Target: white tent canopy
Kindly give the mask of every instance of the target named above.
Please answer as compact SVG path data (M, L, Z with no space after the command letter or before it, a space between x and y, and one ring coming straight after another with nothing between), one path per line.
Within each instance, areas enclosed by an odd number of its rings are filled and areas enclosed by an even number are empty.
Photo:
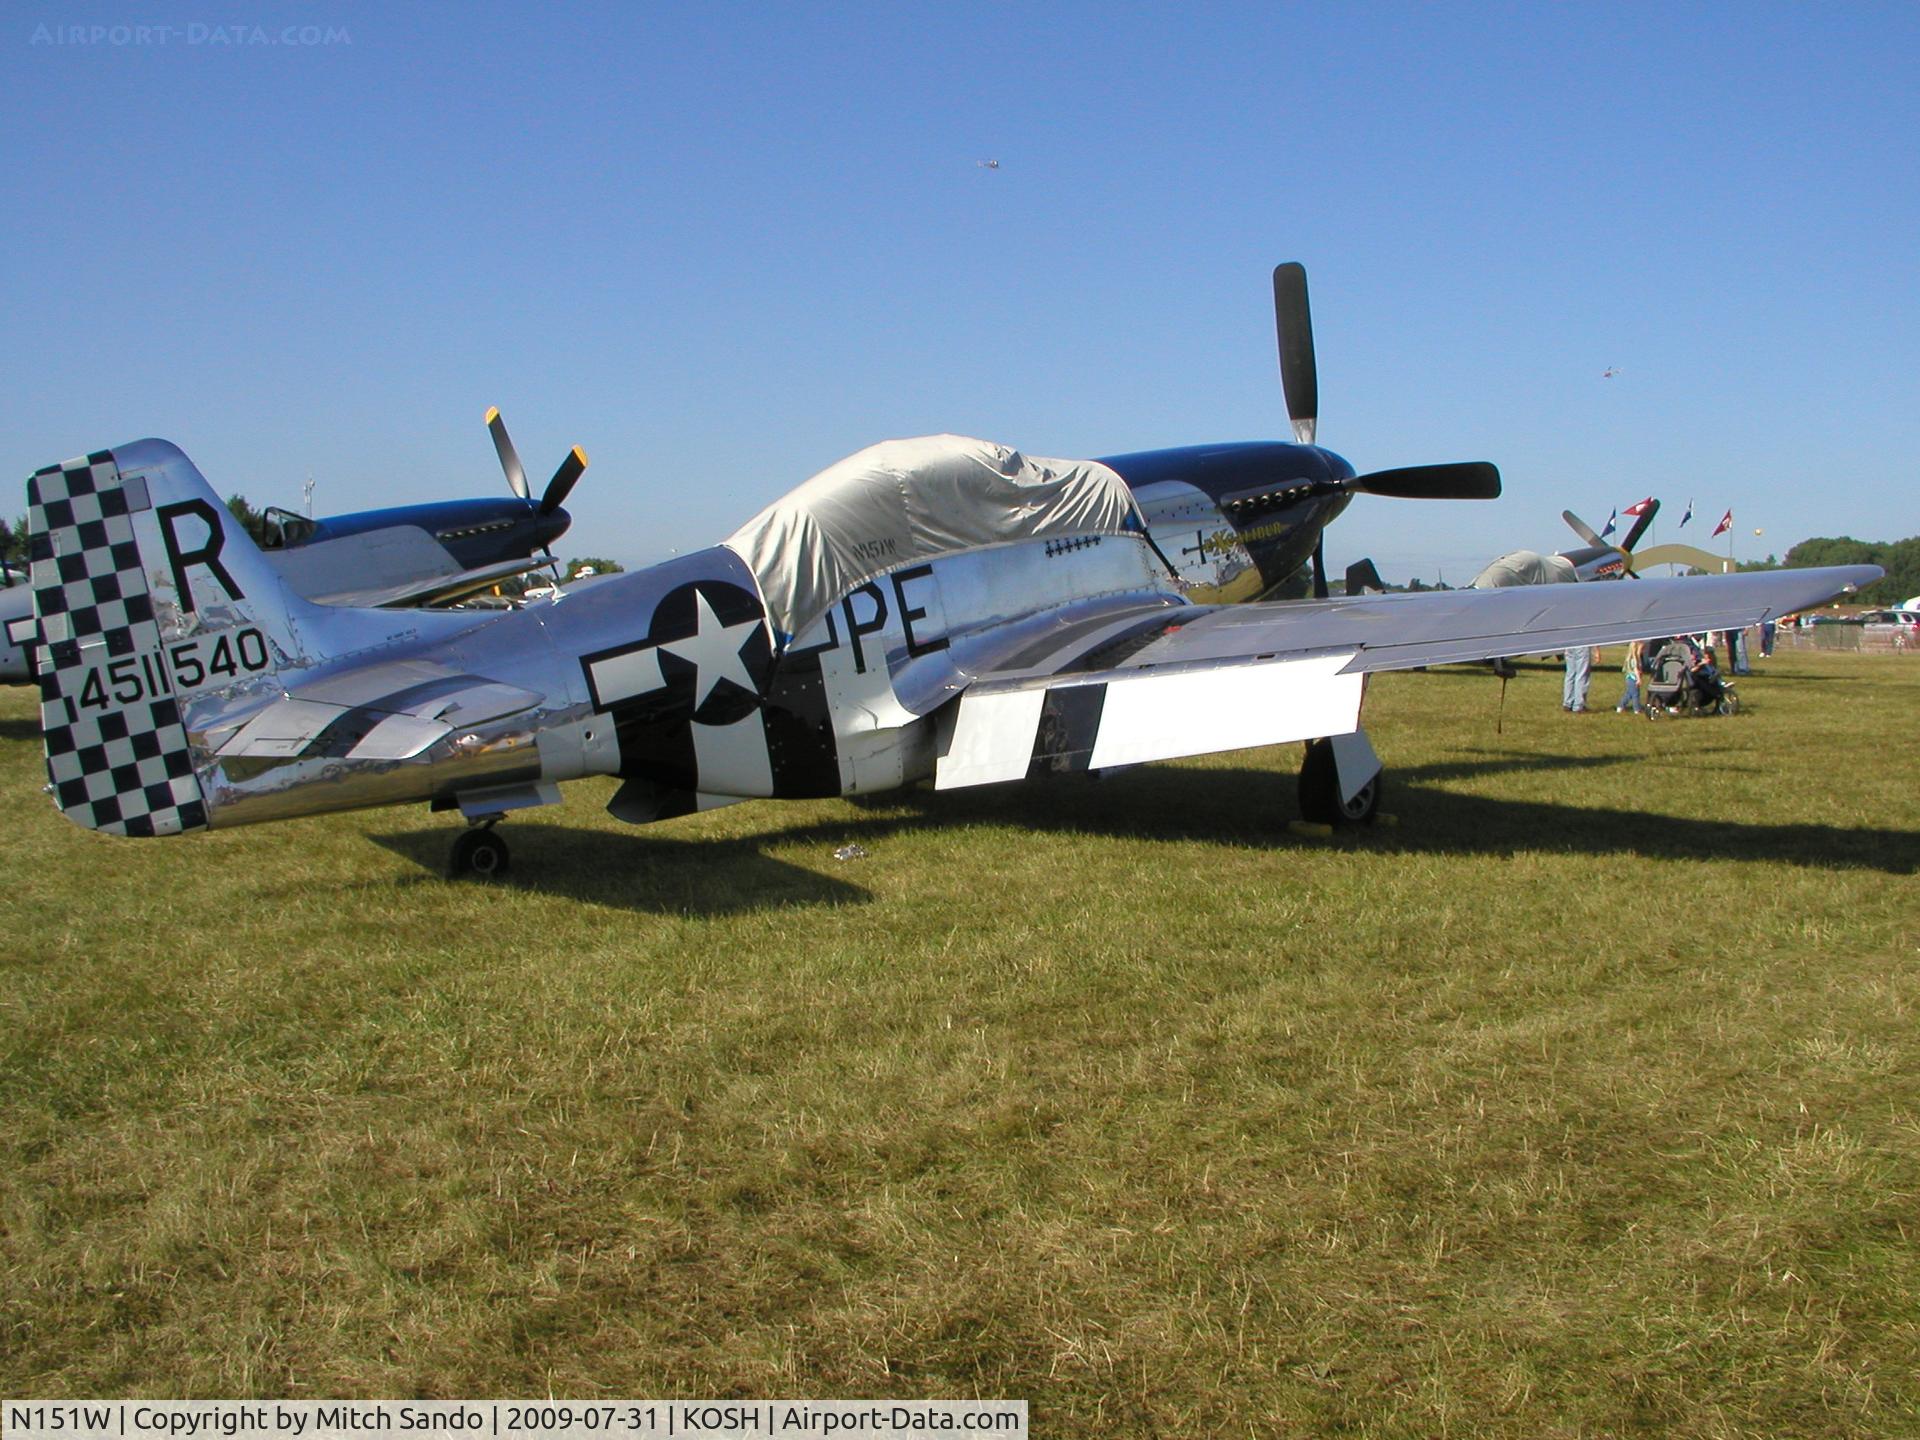
M1576 582L1578 577L1575 566L1562 555L1543 555L1536 552L1522 550L1509 553L1490 563L1470 583L1470 588L1495 588L1518 585Z
M783 638L798 636L847 591L878 574L955 551L1052 536L1144 529L1130 490L1116 472L1098 462L1034 458L993 442L948 435L883 442L858 452L815 475L756 516L723 542L742 557L758 579L773 622Z

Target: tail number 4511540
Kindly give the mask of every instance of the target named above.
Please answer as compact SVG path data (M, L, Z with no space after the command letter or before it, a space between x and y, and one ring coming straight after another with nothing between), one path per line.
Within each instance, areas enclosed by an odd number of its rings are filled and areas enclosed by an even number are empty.
M80 709L108 710L220 685L269 668L271 662L266 638L257 628L249 627L203 635L156 649L88 665L75 702Z

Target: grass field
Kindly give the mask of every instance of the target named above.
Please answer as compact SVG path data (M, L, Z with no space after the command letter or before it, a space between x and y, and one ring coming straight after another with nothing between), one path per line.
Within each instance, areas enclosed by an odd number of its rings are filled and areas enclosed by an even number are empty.
M1384 677L1367 707L1397 825L1325 843L1289 835L1298 746L1140 770L1110 780L855 804L754 804L635 831L603 815L610 785L573 786L566 807L510 824L515 873L491 889L438 878L455 826L421 811L374 812L168 841L112 841L73 828L46 801L29 693L0 691L0 809L7 837L0 915L0 1392L10 1396L1011 1397L1031 1400L1036 1435L1882 1436L1920 1433L1920 775L1920 663L1902 656L1787 654L1744 683L1740 717L1656 723L1558 710L1559 670L1529 666L1508 689L1470 669Z

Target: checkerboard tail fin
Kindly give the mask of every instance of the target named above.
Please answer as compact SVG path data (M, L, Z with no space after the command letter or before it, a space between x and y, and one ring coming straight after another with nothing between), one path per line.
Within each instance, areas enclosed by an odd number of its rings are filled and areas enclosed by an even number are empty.
M28 480L29 538L43 732L51 794L62 811L81 826L119 835L156 836L206 827L209 818L186 714L195 694L272 688L300 650L296 625L307 603L291 594L185 455L167 442L148 440L45 467Z

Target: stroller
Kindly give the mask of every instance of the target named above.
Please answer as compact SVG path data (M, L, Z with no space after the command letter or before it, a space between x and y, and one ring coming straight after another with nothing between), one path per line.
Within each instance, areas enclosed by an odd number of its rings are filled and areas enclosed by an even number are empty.
M1733 679L1719 673L1712 650L1702 651L1677 637L1650 646L1643 667L1645 674L1642 689L1644 712L1653 720L1668 715L1735 715L1740 707Z

